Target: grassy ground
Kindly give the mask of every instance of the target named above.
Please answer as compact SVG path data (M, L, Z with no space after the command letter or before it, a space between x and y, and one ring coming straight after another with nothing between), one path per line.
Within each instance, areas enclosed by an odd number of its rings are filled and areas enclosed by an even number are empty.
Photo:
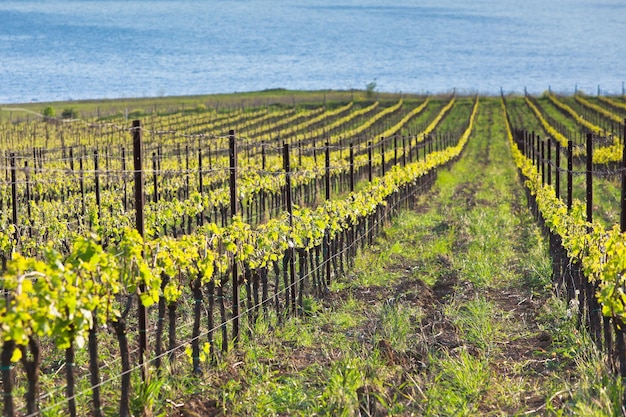
M135 98L103 100L83 100L45 103L41 102L0 105L0 121L30 118L36 117L33 113L41 114L47 106L53 108L56 116L60 117L64 110L72 110L81 118L94 118L98 116L103 117L110 115L141 112L142 114L167 113L182 111L193 111L198 108L206 108L220 110L254 107L277 104L289 106L313 104L318 105L325 102L348 102L352 100L366 100L370 98L365 90L330 90L308 91L277 89L264 91L190 96L179 96ZM373 92L370 99L387 100L398 100L401 94Z
M402 212L374 245L360 254L351 273L334 283L326 300L308 300L308 316L294 319L275 329L260 325L253 340L246 340L241 348L222 359L203 378L184 390L185 401L154 404L154 410L177 415L283 415L398 416L549 415L621 415L620 387L608 374L603 363L584 334L575 329L570 307L552 295L550 277L551 268L545 243L525 205L525 198L506 145L499 102L486 100L482 105L474 134L462 159L449 170L442 170L433 189L421 198L417 211ZM165 382L161 390L172 389Z

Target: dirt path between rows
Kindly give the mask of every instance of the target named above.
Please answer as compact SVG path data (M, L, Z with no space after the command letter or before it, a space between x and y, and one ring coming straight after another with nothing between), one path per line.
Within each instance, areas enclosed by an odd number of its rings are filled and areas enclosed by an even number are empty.
M568 371L572 360L559 353L559 342L549 330L550 312L550 267L546 247L525 202L525 195L510 157L499 103L492 101L480 107L475 129L463 157L452 168L440 171L435 186L422 197L415 211L402 213L374 244L358 257L356 268L332 287L330 294L311 315L300 320L294 335L282 329L282 336L256 339L253 360L246 353L232 358L227 378L222 376L217 387L200 401L196 397L180 415L220 415L252 413L237 401L263 402L263 415L314 415L329 414L356 415L353 402L357 400L360 416L483 415L542 415L549 408L559 408L562 397L556 376ZM239 383L235 398L222 403L214 398L227 397L225 385ZM289 385L291 399L277 404L276 394L286 392Z
M524 193L508 155L502 124L497 106L482 107L473 139L461 161L440 176L445 176L422 200L416 212L424 218L438 218L435 225L427 221L415 224L413 233L430 241L435 248L443 235L448 241L449 250L442 250L420 267L439 271L433 286L426 285L418 276L402 277L391 287L349 289L337 295L339 299L354 297L370 302L389 299L392 295L399 302L423 308L424 314L417 327L420 343L412 352L392 352L387 355L415 359L425 368L418 376L423 404L414 409L419 414L443 414L448 413L494 415L541 414L548 400L557 406L558 396L551 399L553 372L569 365L552 354L552 337L540 323L544 320L546 300L550 297L548 267L539 273L529 252L536 251L535 256L547 258L535 224L525 206ZM466 353L486 367L487 378L477 392L468 394L455 375L438 362L451 359L454 364L462 364ZM438 391L455 390L460 397L454 409L446 408L446 399L430 397ZM384 268L410 271L413 266L401 256ZM473 317L476 304L486 305L488 317ZM485 332L486 340L476 339L476 333ZM389 236L383 245L393 243L394 236ZM429 244L424 244L421 249L430 253ZM484 234L491 235L486 243ZM481 330L473 325L488 327ZM476 267L483 261L487 264Z

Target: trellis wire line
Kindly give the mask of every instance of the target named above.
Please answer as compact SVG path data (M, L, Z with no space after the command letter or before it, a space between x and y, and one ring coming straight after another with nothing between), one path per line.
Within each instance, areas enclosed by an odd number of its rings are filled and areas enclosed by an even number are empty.
M283 294L285 291L290 290L295 286L318 271L318 270L337 257L343 255L347 250L351 249L363 239L367 237L365 233L357 239L352 240L350 244L346 246L339 252L334 254L306 274L298 278L292 283L267 298L252 306L242 311L236 316L234 316L209 330L205 330L197 336L179 344L175 348L167 350L160 355L150 358L147 362L148 364L153 362L179 350L193 342L214 332L236 319L246 318L247 314L269 302L277 296ZM25 417L34 417L58 407L70 401L92 392L94 388L99 388L109 383L117 380L123 376L137 371L141 369L143 365L137 365L128 370L109 378L78 393L71 397L50 405L39 410L38 412L30 414ZM394 210L410 197L414 196L420 189L418 188L409 195L402 198L395 204L388 208L387 217L390 215L389 211ZM374 223L377 227L379 223L378 219ZM380 220L384 223L387 220L384 218ZM61 388L65 389L66 385Z
M73 121L80 121L91 128L101 128L103 127L114 128L115 130L100 133L107 135L122 132L135 132L139 130L147 134L155 136L171 135L177 137L191 139L228 139L230 135L220 135L203 133L193 134L185 133L178 130L156 130L150 129L144 126L136 127L125 127L109 123L98 124L85 122L79 119ZM268 143L264 141L259 142L259 139L245 136L237 136L243 145L249 144L257 146L263 143ZM395 135L385 137L380 141L376 142L376 145L389 142ZM332 149L347 149L348 146L332 145ZM345 138L341 137L338 140L350 139L347 135ZM355 139L363 138L363 136L351 137ZM322 138L326 135L322 135L317 138ZM304 140L312 140L305 137ZM63 148L57 148L55 150L65 149ZM295 136L288 136L289 139Z
M46 154L44 160L48 163L51 161L56 164L67 163L81 159L88 163L93 160L93 151L105 149L113 149L111 153L100 152L100 159L112 162L127 160L132 159L132 152L123 158L117 149L119 146L113 145L113 147L99 148L91 148L84 152L80 152L72 156L58 157L51 158L50 154ZM190 151L184 151L177 147L165 148L166 153L159 153L164 148L160 146L156 146L152 148L144 149L148 155L150 150L154 153L159 152L158 159L163 160L166 158L180 158L188 153L194 156L198 155L196 146L192 147ZM301 147L296 144L291 144L291 151L309 155L314 151L318 151L322 153L328 149L332 151L346 151L350 149L350 144L339 147L340 146ZM265 148L267 154L274 157L281 156L284 146L268 146L261 143L254 145L255 152L252 156L258 159L259 153L257 148ZM361 152L371 149L378 149L382 142L377 142L369 146L362 142L358 142L354 149ZM208 150L219 159L225 159L230 149L228 148L212 148ZM17 154L12 157L19 161L24 160L29 161L34 159L39 160L39 156L34 156L29 152L26 154ZM239 153L245 161L246 148L242 148ZM415 146L422 148L427 145L425 142L417 142ZM11 157L5 154L3 157L7 162ZM390 135L389 140L395 137ZM147 155L146 159L151 158ZM203 159L207 158L206 154Z
M54 394L61 392L67 388L67 385L61 385L63 386L58 386L50 390L45 393L40 395L38 399L39 401L44 400ZM177 329L183 329L194 325L193 318L193 319L176 326ZM83 374L79 376L76 382L79 380L84 380L91 376L91 372L88 371ZM167 352L167 354L172 353L191 342L185 342ZM139 347L136 347L128 351L131 356L139 351ZM103 369L105 367L111 369L111 365L105 363L104 367L99 367L99 369ZM124 374L120 374L111 378L116 378ZM93 386L89 389L92 389L97 386ZM56 406L61 403L56 403L54 406ZM133 372L137 370L135 369L130 371ZM23 405L20 409L24 409Z
M590 172L586 170L571 170L571 171L566 168L558 167L555 162L546 158L539 158L539 162L547 164L556 170L561 173L570 173L575 176L579 176L588 174ZM606 170L597 169L591 171L591 175L592 174L598 177L606 177L615 176L626 172L626 168L621 167L616 169Z
M94 155L88 152L75 155L71 157L49 158L44 159L46 164L59 164L64 165L82 159L85 163L90 164L93 162ZM332 151L343 150L349 150L350 146L338 147L300 148L295 145L291 145L291 151L295 153L300 152L304 155L310 156L314 149L319 149L320 155L327 149ZM61 168L39 167L35 165L31 167L19 166L13 167L6 165L1 165L0 169L17 169L21 171L25 170L42 171L64 170L71 171L72 169L68 167ZM132 160L132 153L123 159L118 153L110 154L100 153L99 157L101 161L106 161L110 163ZM25 161L38 160L39 158L29 154L25 155L4 156L5 162L12 158L18 161ZM181 157L186 154L182 152L177 152L158 155L158 160L165 160L169 158ZM361 152L371 149L377 149L381 146L379 142L370 146L363 146L357 145L354 149ZM221 149L210 149L215 154L227 154L229 149L223 148ZM270 148L277 153L269 153L274 157L279 156L278 152L283 150L283 147ZM426 144L420 141L417 145L418 148L423 148ZM241 150L239 156L245 160L246 157ZM191 155L196 156L198 152L192 152ZM226 155L217 158L226 159ZM160 148L157 147L152 150L156 151ZM258 152L253 156L258 158ZM150 160L150 155L145 158ZM203 159L207 158L207 155Z
M72 174L73 176L77 176L81 174L98 174L104 176L125 175L129 175L137 173L142 173L150 175L156 174L163 175L192 174L200 173L207 174L218 173L231 170L229 167L203 168L202 170L192 169L183 169L179 170L175 169L147 169L137 170L129 169L125 170L117 169L100 169L96 170L92 169L72 170L69 168L50 168L20 167L0 166L0 170L14 170L19 173L29 174L34 177L48 173ZM45 180L35 179L31 179L30 183L45 183ZM262 173L267 171L249 169L252 171L257 171ZM11 184L11 181L3 180L1 182ZM244 168L238 168L239 171L248 171Z
M200 170L192 169L183 169L179 170L173 169L151 169L133 170L101 169L95 170L91 169L75 170L74 171L68 168L42 168L42 169L31 167L4 167L0 166L0 170L6 169L15 171L25 175L28 173L31 177L28 181L24 179L20 179L15 182L4 179L0 179L0 185L23 184L48 184L67 183L67 177L65 176L54 179L49 178L43 179L38 177L45 174L55 173L74 176L73 181L78 181L81 174L90 176L83 179L86 181L92 181L91 176L99 175L103 178L120 178L129 177L136 173L141 173L151 176L155 174L162 177L174 177L181 174L210 174L221 173L233 170L235 168L221 167ZM269 170L257 169L249 167L239 167L235 169L238 173L245 174L253 173L261 175L282 176L280 175L297 176L312 174L317 175L328 167L319 163L316 170L305 169L301 169L296 166L289 172L282 170ZM330 165L328 168L332 171L345 171L350 167L347 165ZM376 166L379 160L376 160Z
M151 358L146 362L149 364L179 350L193 342L209 334L218 330L222 327L229 324L234 320L244 318L255 309L261 307L266 303L270 301L277 295L279 295L292 288L295 284L299 283L305 278L311 275L313 271L303 277L299 277L294 283L284 288L261 302L242 311L236 316L232 317L210 330L202 332L199 335L179 344L175 347L167 350L160 355ZM36 416L59 406L77 398L87 394L95 388L99 388L111 382L116 381L123 376L137 371L141 369L143 365L136 365L130 369L107 379L80 392L71 397L50 405L39 410L38 412L27 415L26 417ZM66 389L66 385L61 388Z

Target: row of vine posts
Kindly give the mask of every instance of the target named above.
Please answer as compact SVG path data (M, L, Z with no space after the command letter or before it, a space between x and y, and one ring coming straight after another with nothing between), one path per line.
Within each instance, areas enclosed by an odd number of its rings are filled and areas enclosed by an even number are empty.
M331 239L327 231L321 245L315 247L309 252L292 247L288 249L281 263L277 262L255 272L233 260L227 271L203 287L197 282L190 283L194 298L194 323L191 341L178 343L176 339L176 305L164 306L159 303L155 358L150 358L148 335L150 328L148 312L137 296L133 303L137 306L136 317L138 349L137 358L142 380L148 380L151 362L159 369L162 357L167 356L172 364L177 360L174 353L191 342L193 373L201 372L199 356L201 331L200 324L204 297L208 300L206 337L211 349L211 355L214 359L218 353L215 348L215 332L221 332L221 350L226 352L231 341L235 347L241 342L242 319L246 317L247 329L250 336L254 324L259 317L269 314L269 305L273 303L279 323L284 315L301 315L305 291L322 298L327 292L333 275L338 276L345 272L343 264L351 265L359 249L373 241L384 223L402 206L413 206L416 201L416 195L431 186L437 173L433 168L424 176L389 196L386 205L379 205L369 218L363 218ZM458 139L449 135L427 136L424 141L409 141L408 162L406 151L398 158L398 136L382 138L379 145L367 144L368 164L356 174L354 168L354 149L350 146L350 169L343 179L349 185L348 189L354 192L356 177L366 177L371 182L374 176L372 148L381 145L381 175L385 175L389 162L385 162L385 145L393 141L395 154L391 164L406 164L413 161L413 154L419 161L421 148L425 159L428 153L454 145ZM144 186L145 176L141 121L137 120L132 123L134 201L136 229L143 238L145 232L144 208L146 197ZM229 159L230 219L237 215L240 209L237 199L237 137L232 129L229 133ZM128 346L120 346L122 354L121 392L119 414L124 417L130 416L131 363ZM97 343L90 343L90 366L92 386L92 415L100 417L102 403L97 363ZM4 393L4 416L15 417L10 381L14 378L14 367L4 354L1 362ZM283 166L286 180L282 198L291 219L293 213L291 180L290 145L283 143ZM12 156L11 165L12 223L18 226L17 166ZM71 416L76 416L74 384L74 364L68 362L66 398ZM325 148L325 199L331 199L330 147L327 141ZM169 345L167 351L163 349L161 335L165 320L169 320ZM28 415L39 415L38 398L32 398ZM220 314L220 323L216 325L214 315L216 303ZM99 204L99 181L95 178L96 198ZM232 292L229 298L224 293L229 283ZM245 300L241 300L241 288L245 285ZM231 324L231 334L229 339L227 323ZM126 332L125 326L115 331ZM402 149L407 145L402 137ZM155 197L158 192L155 178ZM273 273L273 286L270 280ZM247 307L242 311L241 304Z
M529 203L534 214L541 224L545 234L549 235L549 249L553 264L553 280L557 292L563 291L568 302L572 301L578 305L577 316L577 325L586 327L597 348L606 352L609 366L626 382L626 347L623 323L615 318L603 315L596 294L598 290L598 282L589 280L584 273L579 259L570 258L558 235L547 228L539 211L535 197L526 189ZM586 220L590 225L593 221L593 175L619 175L621 179L620 230L626 233L626 128L621 128L623 152L621 163L610 166L594 166L593 161L594 142L602 139L591 133L586 133L584 165L584 171L574 171L574 143L569 139L567 148L563 148L559 142L550 138L542 139L533 133L522 129L514 129L513 136L518 148L524 156L531 160L541 175L542 185L546 184L554 187L556 197L562 199L566 204L568 212L572 211L573 199L573 175L585 175L585 200ZM566 196L561 193L561 174L566 173ZM565 153L567 167L563 169L561 157ZM623 401L626 406L626 392Z

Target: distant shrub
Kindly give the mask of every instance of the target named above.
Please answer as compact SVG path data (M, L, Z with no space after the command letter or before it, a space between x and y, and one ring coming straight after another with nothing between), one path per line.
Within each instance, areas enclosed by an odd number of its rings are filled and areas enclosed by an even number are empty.
M61 115L63 119L71 119L79 117L77 111L73 108L65 108L62 113Z
M54 108L50 106L46 107L42 110L42 115L46 118L53 118L56 116L56 112Z
M195 110L199 113L205 112L207 110L207 106L205 104L199 103L201 104L196 105Z
M138 109L134 109L128 112L128 117L131 118L136 118L141 117L145 115L145 112L142 110Z

